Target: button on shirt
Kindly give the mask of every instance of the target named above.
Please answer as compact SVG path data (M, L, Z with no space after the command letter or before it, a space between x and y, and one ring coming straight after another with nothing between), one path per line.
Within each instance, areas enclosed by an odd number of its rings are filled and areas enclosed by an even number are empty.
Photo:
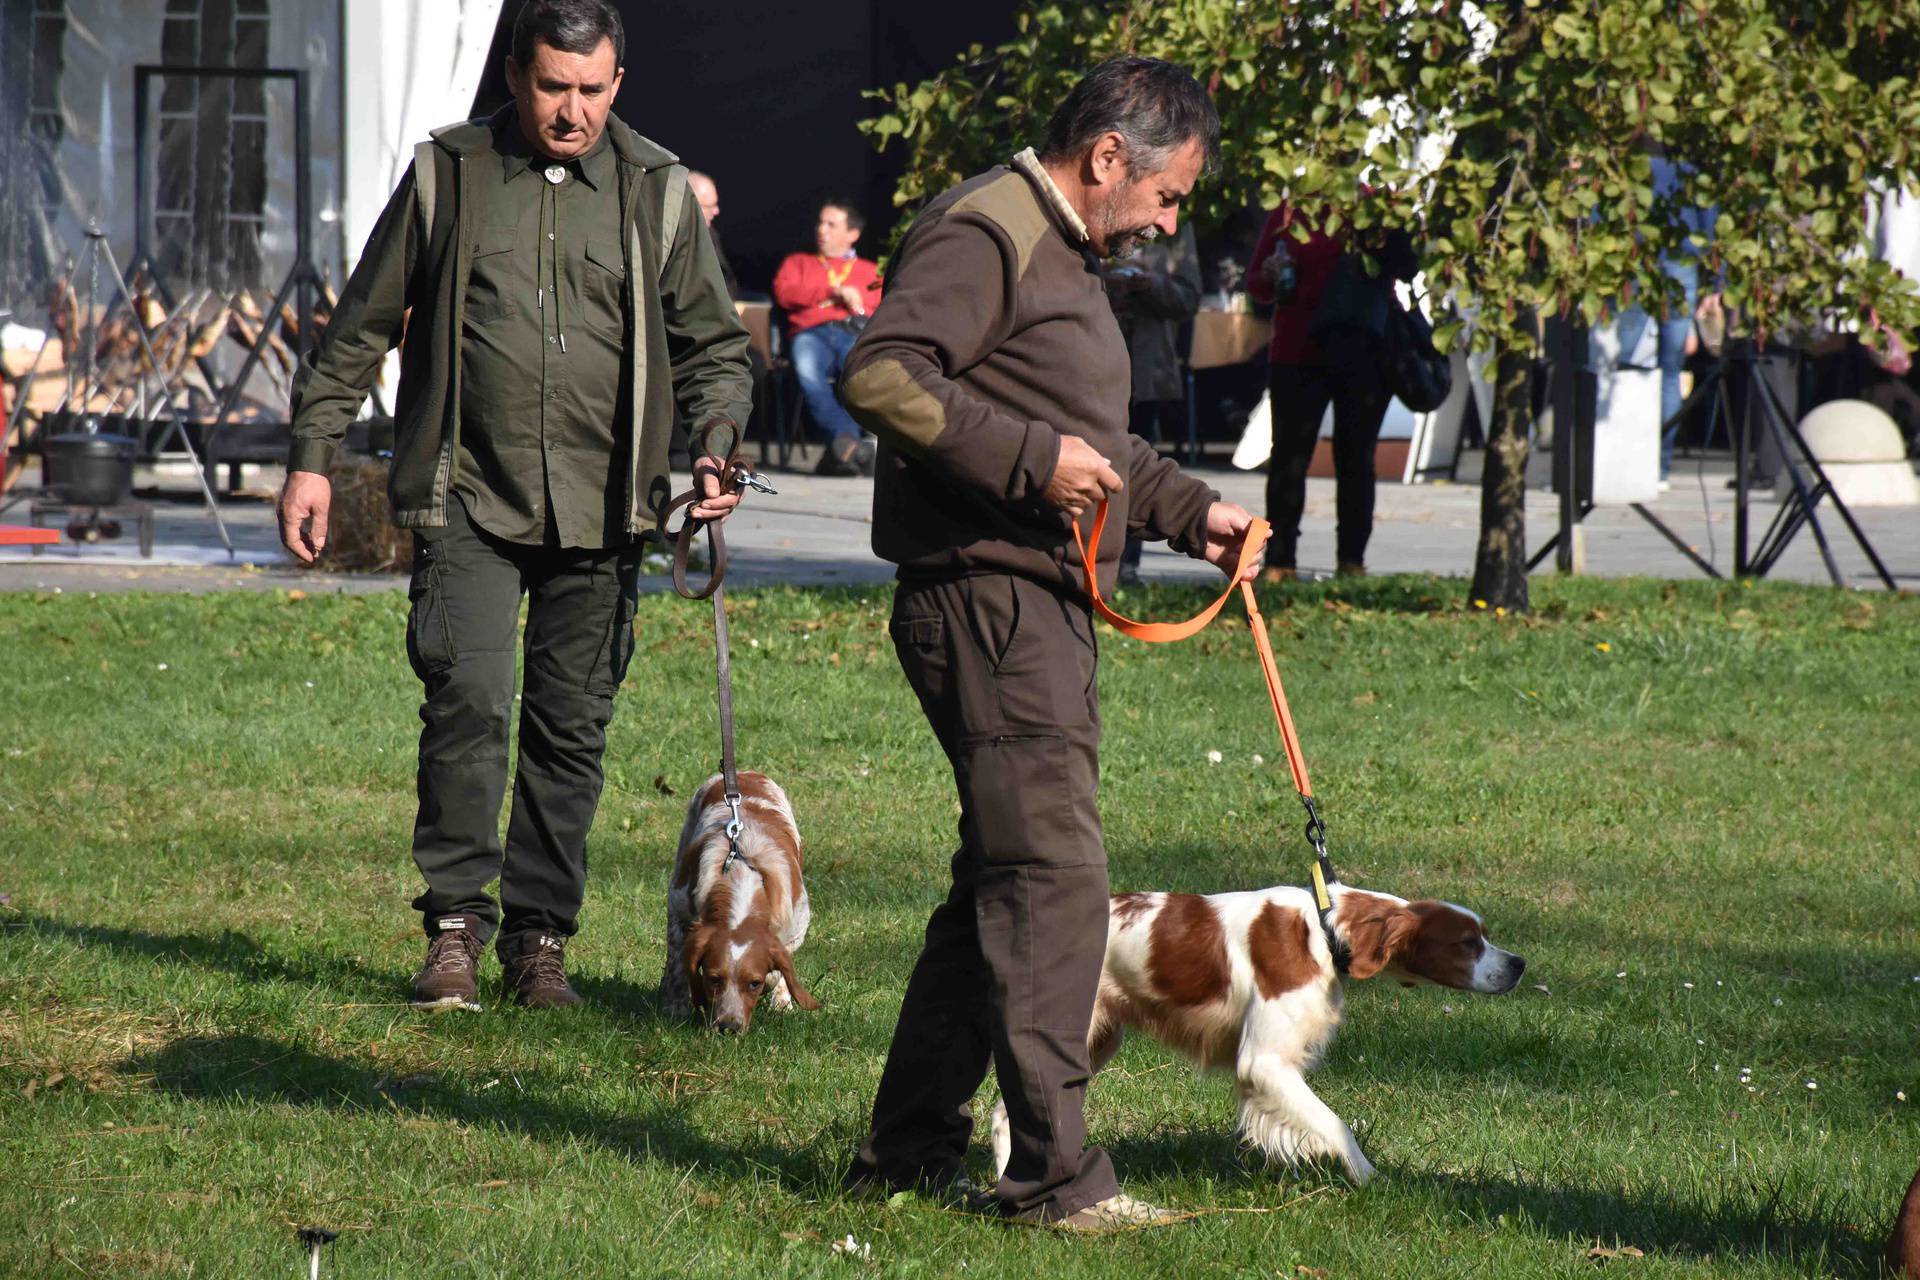
M604 135L587 156L559 164L535 153L515 126L499 132L500 170L483 165L472 184L476 234L467 286L461 360L461 420L454 486L477 525L512 543L599 549L626 541L626 495L630 466L622 411L626 286L616 160Z

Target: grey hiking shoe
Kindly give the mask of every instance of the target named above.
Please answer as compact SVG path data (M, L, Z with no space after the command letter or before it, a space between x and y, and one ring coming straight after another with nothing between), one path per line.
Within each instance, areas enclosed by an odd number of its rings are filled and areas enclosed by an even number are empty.
M545 934L532 934L503 949L503 987L521 1007L536 1009L566 1007L583 1002L567 981L564 963L565 939Z
M431 923L433 929L424 963L414 978L410 1004L416 1009L436 1012L457 1009L478 1012L481 1008L477 998L478 964L484 945L479 936L480 920L470 915L440 917Z
M1193 1218L1196 1214L1158 1207L1119 1193L1093 1205L1085 1207L1066 1217L1045 1224L1053 1229L1082 1234L1103 1235L1168 1225Z

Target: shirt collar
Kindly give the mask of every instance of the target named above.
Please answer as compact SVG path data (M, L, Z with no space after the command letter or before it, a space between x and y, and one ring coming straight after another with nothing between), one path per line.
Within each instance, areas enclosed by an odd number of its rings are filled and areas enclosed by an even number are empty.
M1090 241L1090 235L1084 221L1042 165L1034 148L1028 147L1012 158L1010 166L1023 174L1036 188L1047 206L1076 246L1086 246Z
M613 159L608 135L604 130L592 150L585 156L562 162L553 161L536 153L520 132L516 122L510 122L499 143L505 181L510 182L521 173L530 171L537 174L556 162L594 190L600 190L610 178Z

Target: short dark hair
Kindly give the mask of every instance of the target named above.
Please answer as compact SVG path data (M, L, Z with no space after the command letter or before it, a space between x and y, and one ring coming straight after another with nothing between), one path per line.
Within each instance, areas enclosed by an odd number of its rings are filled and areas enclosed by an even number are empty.
M516 17L512 39L512 57L523 70L531 64L534 42L540 41L561 52L584 55L593 53L603 40L612 40L617 68L624 63L624 28L619 14L613 5L599 0L527 0Z
M1086 151L1099 136L1112 131L1122 136L1133 178L1164 170L1173 154L1192 141L1201 142L1207 170L1218 162L1220 126L1218 115L1206 91L1190 73L1173 63L1146 57L1115 57L1098 65L1078 82L1048 120L1042 154L1049 161L1071 160Z
M837 208L844 212L848 228L857 231L864 229L864 217L860 210L851 200L835 197L829 197L820 202L820 209Z

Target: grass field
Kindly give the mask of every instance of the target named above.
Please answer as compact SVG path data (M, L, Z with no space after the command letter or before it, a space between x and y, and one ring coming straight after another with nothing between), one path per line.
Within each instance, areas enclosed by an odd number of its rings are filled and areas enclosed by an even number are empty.
M847 1201L835 1189L866 1115L908 966L952 841L952 784L892 659L882 593L750 592L733 602L742 760L785 781L806 832L815 928L797 963L825 1009L763 1018L737 1043L661 1020L655 1002L668 864L686 797L715 757L704 608L657 596L642 601L638 651L613 729L587 908L570 959L589 1005L570 1014L523 1014L493 1000L485 1014L422 1019L402 1003L421 950L409 856L417 688L401 650L405 597L0 595L0 1276L304 1276L298 1226L337 1229L328 1277L756 1275L1529 1277L1582 1275L1867 1276L1920 1151L1920 601L1781 586L1540 581L1528 620L1470 609L1458 582L1389 578L1268 599L1272 630L1342 873L1354 883L1475 906L1530 969L1506 998L1353 983L1346 1028L1314 1082L1382 1170L1372 1186L1260 1168L1235 1149L1229 1087L1134 1039L1091 1092L1091 1126L1136 1194L1209 1214L1179 1228L1091 1242L1007 1227L915 1200ZM1115 887L1217 891L1304 879L1306 847L1244 629L1219 623L1195 642L1152 648L1104 636L1105 815ZM1168 590L1127 598L1153 617L1191 610L1194 596ZM872 1252L855 1261L830 1249L849 1233Z

